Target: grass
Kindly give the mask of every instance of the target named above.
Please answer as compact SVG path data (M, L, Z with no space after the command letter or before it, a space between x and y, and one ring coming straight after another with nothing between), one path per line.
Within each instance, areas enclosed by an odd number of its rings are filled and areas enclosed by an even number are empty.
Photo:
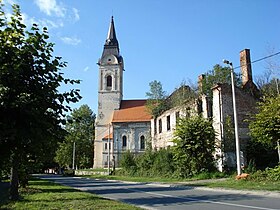
M116 201L105 199L93 194L79 191L72 188L53 183L48 181L42 180L33 180L29 182L29 187L26 189L21 189L20 192L21 197L20 201L14 202L8 201L7 192L3 192L6 196L0 197L2 199L0 205L0 209L29 209L33 210L42 209L84 209L82 210L91 209L109 209L115 210L126 209L128 210L141 209L134 206L126 204Z
M217 172L214 173L204 173L198 174L198 175L191 178L185 179L174 178L166 177L155 176L151 177L144 177L146 176L140 177L135 176L115 175L109 175L111 176L105 175L96 174L94 175L86 175L83 177L87 177L101 179L119 180L123 181L142 182L153 182L172 183L177 183L179 182L200 180L207 179L213 179L229 177L230 176L223 173Z
M109 175L86 175L82 177L88 177L98 179L102 179L119 180L123 181L140 182L156 182L173 183L177 182L180 180L173 178L175 179L170 178L154 177L141 177L127 176L113 175L107 176Z
M232 178L233 179L229 179L217 182L209 182L193 184L194 185L198 186L202 186L214 188L224 188L242 190L250 190L269 191L276 191L280 192L280 181L263 181L243 180L236 180Z
M280 181L265 181L243 180L235 180L234 176L229 177L226 179L220 180L216 179L221 177L214 178L210 180L208 180L204 182L205 176L201 175L193 178L191 179L180 179L182 180L177 179L154 177L139 177L119 176L97 175L90 175L92 176L88 176L88 177L100 179L122 180L122 181L145 182L149 182L172 183L179 183L183 185L199 186L215 188L222 188L242 190L259 190L272 191L276 191L280 192ZM201 180L202 181L197 181L197 180Z

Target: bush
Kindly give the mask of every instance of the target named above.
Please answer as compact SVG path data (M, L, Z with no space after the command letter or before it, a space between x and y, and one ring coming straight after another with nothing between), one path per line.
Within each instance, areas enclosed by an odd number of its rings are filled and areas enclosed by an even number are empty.
M274 168L270 168L265 170L266 175L267 173L267 178L271 181L280 181L280 165L279 165Z
M249 176L248 180L257 181L280 181L280 165L279 165L274 168L268 168L263 171L259 170Z
M154 161L152 165L152 170L154 175L156 175L164 177L172 177L175 170L173 158L173 154L170 148L166 148L168 149L161 149L154 154Z
M213 153L215 150L215 132L211 122L201 116L193 116L189 118L182 118L177 122L175 133L174 132L175 138L172 140L175 144L172 149L173 149L174 159L176 166L176 170L178 175L183 178L187 178L200 173L204 172L208 172L215 171Z
M71 169L68 169L64 171L63 176L74 176L75 174L75 170Z
M122 171L123 171L129 174L130 174L132 171L134 175L135 172L136 164L134 155L128 150L127 152L126 150L126 152L122 154L120 161L120 166L122 167Z
M252 174L250 173L254 173L258 170L256 170L256 165L254 159L251 159L248 164L249 165L245 168L244 172L247 173Z

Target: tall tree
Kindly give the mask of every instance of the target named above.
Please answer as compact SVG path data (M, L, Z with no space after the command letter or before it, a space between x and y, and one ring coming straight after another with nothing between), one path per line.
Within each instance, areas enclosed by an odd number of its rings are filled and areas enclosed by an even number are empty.
M264 144L275 146L278 150L279 161L280 163L280 95L276 96L278 97L272 98L265 98L265 100L259 104L259 111L254 117L252 121L250 122L249 127L250 129L250 133L254 139Z
M87 168L92 167L93 163L93 143L94 129L95 115L88 105L83 105L79 108L74 110L68 118L70 118L66 124L66 130L68 133L66 136L64 141L60 144L55 157L56 161L62 166L69 167L72 163L72 156L74 148L74 142L75 144L75 165L80 168Z
M147 104L146 104L148 109L153 116L156 117L161 114L161 112L167 109L167 105L165 100L166 98L166 93L163 89L162 85L160 81L155 80L149 83L150 89L150 91L145 93L148 98Z
M256 83L258 87L261 92L263 98L268 97L275 97L280 94L280 90L279 89L280 83L279 78L276 77L278 76L269 69L267 69L263 74L258 76L256 79Z
M189 118L182 118L177 122L175 133L175 137L173 141L175 144L173 148L174 158L175 162L178 172L181 177L187 177L199 173L203 171L210 171L214 169L214 160L213 153L215 149L215 132L211 122L201 116L193 116Z
M57 88L62 84L74 84L80 82L77 80L64 79L61 69L66 67L66 63L61 60L61 57L52 57L54 43L47 42L49 36L46 27L41 30L34 24L30 31L26 31L26 27L23 23L19 5L13 5L13 14L8 21L4 11L5 6L1 0L0 5L0 99L0 148L8 151L6 157L9 156L11 163L11 199L15 200L19 198L18 187L18 173L19 169L25 160L29 158L31 153L37 159L48 152L61 136L63 129L60 127L63 122L64 112L71 110L67 103L76 102L80 99L79 90L73 89L68 92L60 93Z
M205 78L202 81L202 88L200 91L204 94L208 96L212 97L212 87L217 84L220 83L226 83L231 84L231 69L228 67L223 67L217 64L213 67L213 69L209 71L205 74ZM235 84L236 86L240 86L241 84L241 79L240 75L239 75L234 72Z

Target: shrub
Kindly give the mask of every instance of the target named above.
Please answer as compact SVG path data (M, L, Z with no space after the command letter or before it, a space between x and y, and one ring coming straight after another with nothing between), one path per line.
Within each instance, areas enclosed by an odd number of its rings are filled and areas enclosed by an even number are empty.
M267 178L271 181L280 181L280 165L279 165L274 168L270 168L265 170L266 175L267 173Z
M247 173L251 174L256 172L257 170L256 169L256 165L254 159L251 159L249 162L247 167L246 167L244 172Z
M133 154L128 150L126 152L122 154L120 161L120 165L125 172L128 172L132 170L133 171L135 171L136 165L135 158Z
M280 181L280 165L279 165L274 168L268 168L263 171L259 170L249 176L249 180L256 181Z
M158 175L164 177L172 177L175 169L174 167L173 154L170 148L166 148L168 149L161 149L154 154L154 161L152 166L152 170L154 175Z
M215 149L215 132L213 128L212 124L209 120L205 119L201 116L193 116L189 118L181 118L178 122L176 126L175 137L173 141L176 144L173 146L174 160L176 165L176 169L177 173L180 177L185 178L198 174L202 172L209 172L215 170L214 163L213 153Z
M63 176L74 176L75 174L75 170L71 169L66 169L68 170L64 170Z

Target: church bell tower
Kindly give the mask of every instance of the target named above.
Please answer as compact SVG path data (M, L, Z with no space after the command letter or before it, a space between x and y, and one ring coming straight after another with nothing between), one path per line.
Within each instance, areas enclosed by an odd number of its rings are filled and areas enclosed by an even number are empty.
M114 20L112 16L106 41L105 42L102 55L97 64L99 65L99 78L98 93L98 113L96 121L95 132L94 155L94 168L99 168L104 167L106 160L105 156L103 154L104 144L102 139L108 135L109 131L109 126L111 122L113 116L114 110L118 110L120 107L121 101L123 97L123 75L124 65L122 56L120 55L119 46L114 25Z

